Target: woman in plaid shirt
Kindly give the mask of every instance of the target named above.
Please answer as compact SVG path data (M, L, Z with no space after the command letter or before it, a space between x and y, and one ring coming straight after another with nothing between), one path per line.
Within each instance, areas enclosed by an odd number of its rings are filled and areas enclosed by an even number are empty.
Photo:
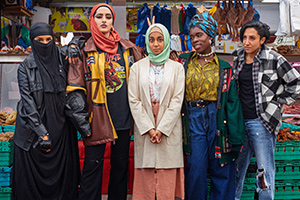
M256 156L258 170L257 181L257 191L259 195L259 199L274 199L275 173L275 164L274 153L276 142L276 136L279 130L281 123L282 112L284 104L290 105L296 100L300 90L300 78L299 74L289 63L283 56L274 51L269 49L264 45L270 36L269 26L259 21L250 21L241 28L240 34L240 38L243 43L243 48L237 50L233 53L234 57L234 66L240 99L241 100L245 122L246 131L244 147L237 160L236 193L235 199L240 199L243 189L243 184L246 172L252 156Z

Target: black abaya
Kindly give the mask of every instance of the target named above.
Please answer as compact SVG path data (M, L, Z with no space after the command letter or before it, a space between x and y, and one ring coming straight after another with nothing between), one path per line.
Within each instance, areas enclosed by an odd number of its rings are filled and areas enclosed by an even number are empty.
M80 173L77 137L76 131L71 122L65 115L66 96L67 68L60 62L66 60L52 39L48 44L43 44L33 39L37 36L48 35L54 36L51 27L45 23L37 23L31 27L30 34L34 60L29 56L20 66L18 73L21 97L17 118L22 118L22 123L16 123L16 131L15 136L21 139L20 135L27 134L26 129L30 126L31 132L35 134L34 139L28 137L22 137L32 143L30 148L22 148L22 142L15 140L13 165L12 174L12 199L21 200L73 200L77 198ZM45 127L46 133L48 133L52 144L50 153L45 151L39 145L35 146L37 139L45 134L40 132L35 127ZM37 87L39 75L43 84L41 88ZM37 68L35 68L32 62L36 63ZM36 102L42 102L41 106Z

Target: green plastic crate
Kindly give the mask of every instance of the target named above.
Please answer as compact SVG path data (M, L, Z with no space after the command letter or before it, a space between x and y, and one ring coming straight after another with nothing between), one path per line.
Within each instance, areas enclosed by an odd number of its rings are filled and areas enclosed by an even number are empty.
M3 200L11 200L11 195L12 191L10 187L0 187L0 199Z
M12 167L0 167L0 187L6 187L11 185L11 171Z
M4 125L3 124L2 129L4 133L9 132L15 132L15 126L13 125Z
M286 160L288 161L276 161L275 164L276 170L275 177L275 181L280 180L289 180L300 179L300 160L290 160L292 161Z
M300 130L300 126L299 126L292 124L284 122L282 122L280 129L284 129L282 128L286 127L290 128L290 131L297 131L298 130L299 131ZM288 117L283 117L283 119L286 118L290 118Z
M11 146L0 146L0 166L10 166L12 164L13 158L13 145Z
M300 141L296 141L296 140L294 141L277 141L275 151L275 161L280 160L295 160L300 159Z
M254 186L252 185L244 185L243 190L242 197L241 195L241 200L253 200L254 198L256 188L255 184Z
M255 186L256 180L256 173L247 173L244 180L244 185L254 186L253 185Z
M8 142L10 141L0 141L0 147L9 147L13 145L13 141Z
M252 157L249 164L256 164L256 157Z
M280 200L285 200L296 199L300 199L300 184L299 180L290 180L286 181L275 181L275 198L273 199Z

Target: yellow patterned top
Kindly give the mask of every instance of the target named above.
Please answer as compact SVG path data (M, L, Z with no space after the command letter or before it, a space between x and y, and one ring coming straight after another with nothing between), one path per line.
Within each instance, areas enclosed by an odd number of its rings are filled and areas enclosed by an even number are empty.
M186 97L187 101L195 101L201 99L211 101L217 101L217 91L219 83L219 63L216 54L214 54L214 56L213 60L206 62L202 67L199 63L197 53L195 52L192 56L188 64L188 67L186 77Z

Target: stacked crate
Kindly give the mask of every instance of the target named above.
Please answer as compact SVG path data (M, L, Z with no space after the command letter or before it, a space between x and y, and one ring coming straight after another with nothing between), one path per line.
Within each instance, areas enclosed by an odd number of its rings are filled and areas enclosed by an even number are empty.
M249 165L247 171L244 181L243 192L241 198L241 200L253 200L255 195L256 185L256 170L257 172L256 160L254 156L251 160Z
M247 171L244 182L243 191L241 198L241 200L254 200L255 193L256 187L255 185L256 181L256 173L257 169L256 164L256 160L254 156L251 160L251 161L247 170ZM208 187L208 191L207 200L209 200L210 194L211 179L210 178L208 173L207 181Z
M0 141L0 199L3 200L10 200L11 198L11 175L13 156L13 141ZM9 132L14 132L15 128L15 126L10 126L2 125L4 126L0 126L1 128L0 132L6 134Z
M275 170L276 168L275 175L275 200L283 200L296 199L300 199L300 141L277 141L275 151ZM256 178L256 172L252 173L247 173L244 184L244 188L243 193L241 199L243 200L254 199ZM255 157L253 157L249 166L250 168L251 164L257 163ZM252 178L252 181L246 178Z
M276 170L275 177L275 198L276 200L300 199L300 141L295 140L293 141L277 141L275 152L275 166Z

